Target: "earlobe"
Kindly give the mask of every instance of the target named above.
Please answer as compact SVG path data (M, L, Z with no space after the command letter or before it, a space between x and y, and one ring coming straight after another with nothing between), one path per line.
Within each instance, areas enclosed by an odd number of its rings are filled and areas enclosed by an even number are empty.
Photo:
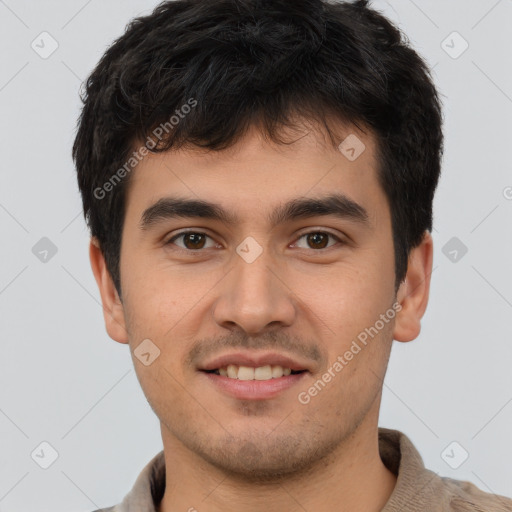
M126 329L123 305L107 268L105 260L97 240L93 236L90 241L89 250L90 261L92 270L100 292L102 303L105 324L108 335L114 340L120 343L128 343L128 338Z
M397 293L397 301L401 306L401 310L397 313L393 334L393 338L398 341L403 342L413 341L419 335L421 328L421 320L427 307L429 295L433 258L433 241L430 233L426 231L422 241L418 246L411 250L409 257L406 278L401 284Z

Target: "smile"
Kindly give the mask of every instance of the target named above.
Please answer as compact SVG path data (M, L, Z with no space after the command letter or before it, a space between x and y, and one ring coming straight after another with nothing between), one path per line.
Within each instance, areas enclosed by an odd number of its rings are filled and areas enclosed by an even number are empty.
M262 381L280 378L284 376L301 373L301 371L294 371L287 367L283 367L279 365L267 365L254 368L249 366L240 366L231 364L229 365L209 372L232 379L236 379L244 381L257 380Z

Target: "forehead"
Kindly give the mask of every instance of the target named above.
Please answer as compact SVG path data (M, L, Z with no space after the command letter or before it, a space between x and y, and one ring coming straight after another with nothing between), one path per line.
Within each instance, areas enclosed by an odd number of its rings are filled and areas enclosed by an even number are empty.
M225 150L215 151L189 147L146 156L137 166L132 173L126 199L127 222L133 214L132 222L150 206L166 196L177 196L206 201L222 205L240 220L259 217L268 221L273 218L270 212L279 204L300 197L316 197L339 193L364 207L372 218L387 207L387 201L377 179L377 150L375 138L369 130L365 133L354 127L341 130L339 136L340 147L334 147L323 131L310 129L299 134L288 135L289 144L274 143L266 138L253 126L236 144Z

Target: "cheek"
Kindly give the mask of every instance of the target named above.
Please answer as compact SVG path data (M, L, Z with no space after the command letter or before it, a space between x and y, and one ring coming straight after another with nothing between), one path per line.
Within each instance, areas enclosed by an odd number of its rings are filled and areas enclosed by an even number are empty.
M182 287L179 279L173 279L173 269L163 268L142 251L133 248L124 252L121 259L122 263L123 289L125 295L132 307L133 312L139 320L145 319L148 327L154 326L153 320L158 316L172 314L178 301Z
M161 350L157 362L177 376L182 374L183 369L180 365L184 356L188 353L189 347L197 337L197 330L200 324L198 316L204 316L205 293L212 285L208 286L207 278L199 279L196 273L194 278L190 272L187 278L174 269L166 267L162 268L154 264L137 268L133 263L131 276L126 281L125 309L127 313L127 328L131 346L134 350L142 340L149 339ZM155 368L148 367L153 372Z
M290 286L304 304L304 314L321 327L324 326L327 337L335 338L337 344L350 343L351 339L366 327L373 325L381 313L385 312L390 306L393 295L393 276L389 276L389 269L379 265L374 261L365 263L362 258L352 264L340 265L324 272L307 276L303 274Z

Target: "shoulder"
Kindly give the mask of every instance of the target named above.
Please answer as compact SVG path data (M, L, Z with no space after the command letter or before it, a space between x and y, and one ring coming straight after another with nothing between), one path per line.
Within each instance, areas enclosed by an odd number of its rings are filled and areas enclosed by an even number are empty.
M499 495L485 492L470 482L452 479L447 477L439 477L449 497L450 506L449 510L455 512L512 512L512 499Z
M420 454L410 439L402 431L379 428L379 449L382 460L388 469L397 475L397 481L394 489L385 507L382 512L393 512L402 511L417 512L421 511L440 512L512 512L512 499L499 495L484 491L472 483L443 476L426 468Z

